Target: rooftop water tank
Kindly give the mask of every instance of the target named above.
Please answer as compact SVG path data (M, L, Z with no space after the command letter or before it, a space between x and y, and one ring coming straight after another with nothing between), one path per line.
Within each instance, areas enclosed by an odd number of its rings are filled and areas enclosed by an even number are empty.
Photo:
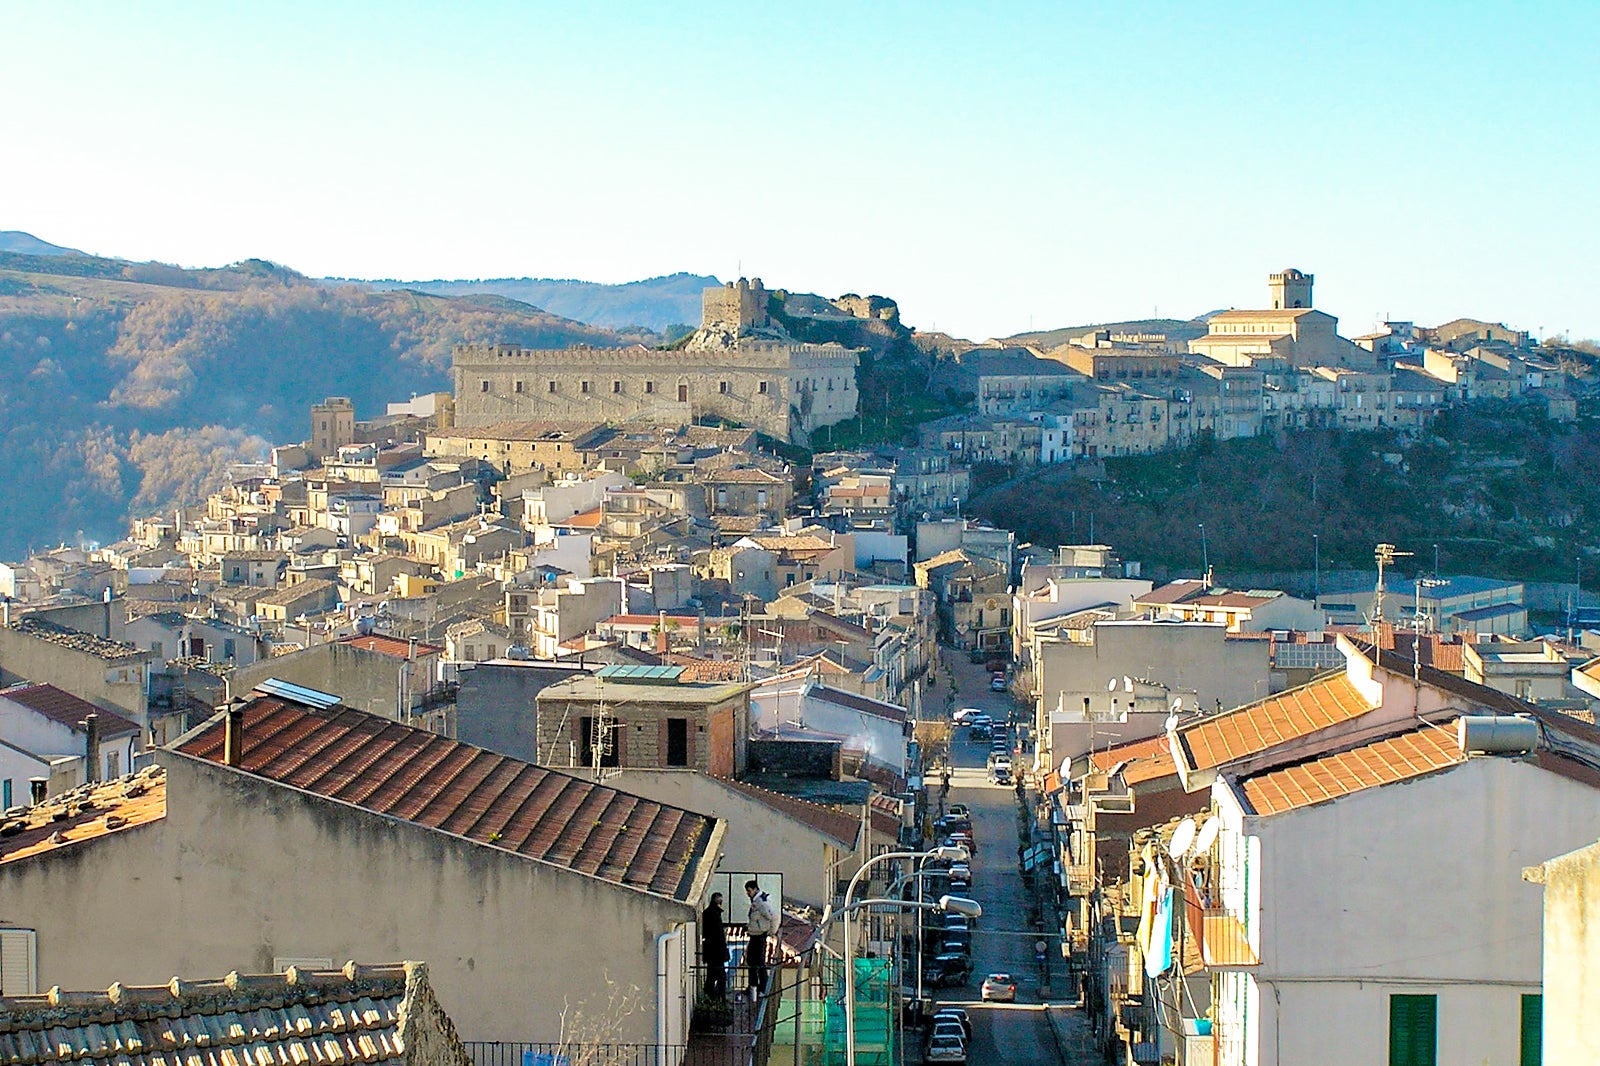
M1538 723L1534 719L1509 715L1468 715L1457 719L1457 735L1459 747L1464 754L1514 754L1531 752L1537 747L1539 736Z

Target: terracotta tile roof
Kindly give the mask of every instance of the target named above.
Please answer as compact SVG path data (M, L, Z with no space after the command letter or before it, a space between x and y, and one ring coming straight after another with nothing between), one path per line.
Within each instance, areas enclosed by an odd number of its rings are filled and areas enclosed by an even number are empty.
M808 694L812 698L819 699L891 721L904 722L907 716L906 709L898 705L819 684L812 687Z
M1207 587L1204 581L1189 579L1180 579L1154 589L1132 601L1137 605L1166 605L1182 603L1205 593Z
M105 738L140 734L140 728L135 722L115 713L103 710L91 703L49 684L29 685L25 684L0 691L0 699L24 706L53 721L77 732L83 732L78 723L90 714L98 715L100 735Z
M743 678L744 664L738 660L721 660L705 659L681 653L669 653L666 658L669 664L683 666L684 671L680 679L690 682L736 681Z
M195 981L174 979L168 986L115 986L103 992L62 992L0 999L0 1061L25 1066L82 1063L116 1063L120 1066L172 1066L177 1063L207 1064L276 1063L404 1064L416 1060L416 1047L429 1047L428 1061L466 1066L467 1054L448 1019L439 1015L422 963L369 967L349 964L341 971L294 970L294 974L232 975L223 979Z
M1246 800L1258 815L1271 815L1327 801L1365 789L1406 780L1452 767L1464 761L1453 727L1431 726L1347 751L1241 780Z
M846 848L855 848L859 834L860 818L845 812L803 799L782 794L749 783L727 778L717 778L722 784L804 824L831 838Z
M614 626L654 626L660 623L660 616L651 614L619 614L604 619L597 625ZM699 619L697 615L677 615L667 614L668 623L684 627L698 627Z
M1344 673L1340 673L1213 717L1180 727L1178 736L1189 765L1197 770L1213 768L1242 757L1256 754L1288 741L1358 716L1374 709Z
M338 643L402 659L442 653L445 649L440 646L419 642L413 644L407 640L383 634L370 634L341 638Z
M337 704L323 711L279 697L259 696L245 705L240 770L258 777L629 888L681 900L693 890L704 862L716 860L709 852L717 821L712 818L645 799ZM221 764L226 723L218 716L175 748L179 754Z
M588 511L573 515L564 521L552 524L565 527L580 528L597 528L601 525L602 508L598 506Z
M1176 767L1167 735L1163 733L1153 737L1132 741L1093 753L1090 758L1090 769L1102 772L1108 771L1119 763L1124 763L1123 778L1125 783L1132 785L1176 774Z
M127 777L96 785L81 786L28 809L18 818L0 819L6 825L21 826L10 835L0 836L0 864L26 859L155 822L165 817L167 795L164 769L154 765ZM0 1051L0 1062L8 1061Z

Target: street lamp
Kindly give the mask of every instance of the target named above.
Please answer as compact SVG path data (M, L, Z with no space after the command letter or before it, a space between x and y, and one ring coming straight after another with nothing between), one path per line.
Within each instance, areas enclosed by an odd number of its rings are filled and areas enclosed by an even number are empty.
M1319 534L1313 532L1314 564L1314 604L1320 599L1320 545Z
M855 1066L854 981L853 948L851 924L852 896L863 875L875 864L898 859L924 860L929 858L954 862L966 861L969 856L967 849L958 845L943 845L927 851L888 852L870 859L859 868L847 886L840 913L843 919L845 978L846 1066ZM945 895L936 904L916 903L914 909L949 910L975 917L981 916L981 907L973 900ZM912 907L911 902L887 900L863 900L863 905L879 902L896 902L902 907ZM825 913L822 925L833 916Z

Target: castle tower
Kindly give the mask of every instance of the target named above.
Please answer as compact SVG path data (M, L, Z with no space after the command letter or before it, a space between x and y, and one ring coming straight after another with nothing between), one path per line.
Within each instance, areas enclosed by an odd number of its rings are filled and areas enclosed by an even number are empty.
M1269 287L1272 310L1312 308L1312 290L1314 275L1303 273L1299 270L1291 267L1282 272L1269 275Z

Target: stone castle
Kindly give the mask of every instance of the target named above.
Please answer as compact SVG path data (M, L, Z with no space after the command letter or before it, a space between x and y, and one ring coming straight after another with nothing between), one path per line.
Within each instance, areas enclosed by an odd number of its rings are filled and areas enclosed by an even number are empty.
M801 344L792 338L769 314L771 295L758 278L704 291L701 327L675 351L635 347L538 350L500 345L458 345L453 358L457 426L466 427L523 420L640 421L683 424L702 418L725 419L795 443L806 443L812 431L854 417L857 411L856 369L860 351L835 344Z

